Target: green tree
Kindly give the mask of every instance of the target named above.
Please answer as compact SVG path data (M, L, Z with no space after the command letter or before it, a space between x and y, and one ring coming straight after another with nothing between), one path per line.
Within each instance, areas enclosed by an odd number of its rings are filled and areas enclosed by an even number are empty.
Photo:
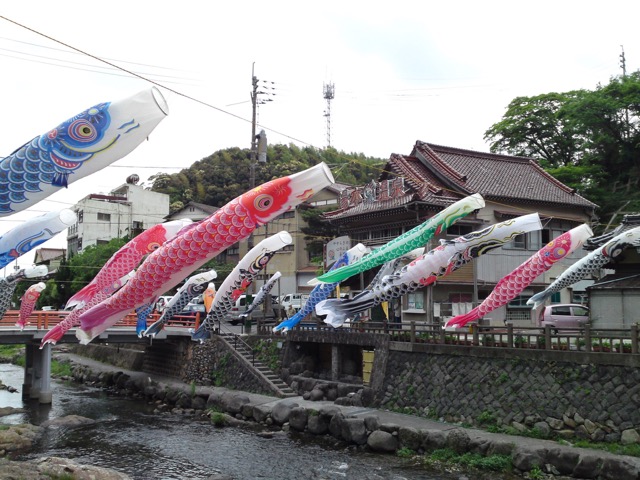
M221 207L248 190L250 185L250 174L251 158L249 149L230 148L218 151L176 174L159 173L151 177L152 190L170 195L171 206L183 205L190 201ZM267 163L257 163L255 169L255 184L259 185L267 181L301 171L324 161L330 166L336 181L349 184L362 184L378 176L384 160L354 153L348 154L329 148L321 150L311 147L300 148L292 144L288 145L277 144L267 146Z
M326 221L322 220L322 214L334 208L321 208L309 206L303 204L300 208L300 212L303 219L307 223L307 227L301 227L301 231L305 234L305 238L306 247L309 253L310 257L316 261L321 265L324 253L324 245L339 234L339 229Z
M45 282L47 286L38 299L37 306L52 305L62 309L70 297L90 282L105 264L129 239L121 238L113 239L107 243L88 247L80 254L74 255L67 261L63 261L53 278ZM33 282L19 282L13 297L14 301L18 302L24 292Z
M491 141L491 151L533 157L552 175L600 206L599 214L604 221L623 211L638 211L640 207L640 193L637 188L640 171L640 71L627 76L613 77L607 85L598 85L594 91L581 90L562 93L551 93L530 97L518 97L511 102L501 121L493 125L485 133L485 139Z
M108 243L89 246L83 252L72 257L68 263L69 272L63 275L69 276L71 280L70 286L69 297L77 292L91 281L105 264L113 255L117 251L128 242L128 238L118 238L110 240ZM56 276L56 281L61 274L60 270Z

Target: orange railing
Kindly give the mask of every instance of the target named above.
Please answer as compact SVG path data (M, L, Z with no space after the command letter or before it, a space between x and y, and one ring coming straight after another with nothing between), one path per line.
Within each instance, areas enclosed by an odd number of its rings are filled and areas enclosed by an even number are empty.
M27 320L27 327L34 327L47 330L53 327L65 319L70 312L68 311L34 311ZM197 329L202 319L199 311L195 316L183 316L179 315L175 316L165 324L165 326L183 328L192 328ZM0 320L0 327L9 327L14 326L19 318L19 310L8 310ZM137 322L137 316L135 312L131 312L124 318L113 326L118 327L130 327L135 329ZM160 314L151 314L147 319L148 326L158 320Z

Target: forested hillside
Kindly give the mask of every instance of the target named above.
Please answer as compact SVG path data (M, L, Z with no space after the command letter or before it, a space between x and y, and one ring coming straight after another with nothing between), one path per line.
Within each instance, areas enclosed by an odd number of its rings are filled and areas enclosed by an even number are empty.
M249 149L230 148L218 151L176 174L158 174L151 177L153 191L170 194L171 211L177 210L190 201L197 202L219 207L250 189L250 153ZM294 145L277 144L268 146L267 163L258 163L255 172L255 184L259 185L264 182L300 171L324 161L329 165L337 182L356 185L361 185L372 179L378 178L382 166L386 163L386 159L367 157L362 154L348 154L330 148L321 150L311 147L300 148Z

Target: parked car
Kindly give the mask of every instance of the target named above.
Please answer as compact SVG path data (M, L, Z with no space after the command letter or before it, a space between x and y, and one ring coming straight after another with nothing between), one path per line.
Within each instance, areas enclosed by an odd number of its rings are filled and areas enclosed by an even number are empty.
M296 293L290 293L281 295L277 302L288 312L290 305L296 312L300 310L310 296L308 294Z
M285 310L283 306L279 304L276 296L272 294L272 307L270 312L264 312L264 304L255 309L249 316L253 324L263 319L268 323L274 323L279 319L286 318ZM236 301L236 303L227 316L228 321L233 325L236 325L245 322L240 316L251 303L247 303L247 295L241 295Z
M41 310L44 311L52 311L56 310L56 308L52 306L43 306Z
M544 307L538 317L538 326L545 328L547 325L553 328L580 328L589 322L589 308L583 305L577 304L555 304Z

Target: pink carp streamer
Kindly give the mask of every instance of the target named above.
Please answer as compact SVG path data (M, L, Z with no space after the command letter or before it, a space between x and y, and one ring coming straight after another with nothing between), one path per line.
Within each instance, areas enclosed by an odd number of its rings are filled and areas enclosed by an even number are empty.
M595 250L592 251L572 265L553 281L545 290L534 295L527 301L527 305L533 305L534 311L549 297L554 293L559 291L597 272L606 265L611 262L615 262L626 248L638 248L640 245L640 227L636 227L620 233Z
M553 240L509 274L501 279L488 297L478 306L465 314L454 317L446 323L445 328L460 328L471 322L476 320L496 309L505 305L515 298L541 274L549 270L554 264L580 248L593 233L588 225L583 224L561 235Z
M153 226L143 232L124 245L109 259L90 283L70 298L66 307L76 306L64 320L51 329L43 338L41 342L41 348L47 343L56 344L68 330L80 324L79 317L83 312L96 305L110 296L127 282L132 275L132 270L138 266L144 257L158 249L161 245L192 225L191 220L177 220Z
M258 226L263 225L284 212L292 209L335 181L327 165L322 163L302 172L270 181L251 190L238 197L163 246L148 256L128 283L111 297L80 315L81 329L76 331L76 335L84 345L121 319L129 312L173 288L207 262L230 246L248 237Z
M9 306L18 282L26 278L30 278L45 277L48 273L48 268L44 265L39 265L37 266L21 269L12 274L5 277L0 277L0 319L4 316Z
M28 288L21 298L21 306L19 312L19 317L16 326L23 330L27 320L33 311L36 303L42 291L46 288L46 284L44 282L40 282L33 285Z

